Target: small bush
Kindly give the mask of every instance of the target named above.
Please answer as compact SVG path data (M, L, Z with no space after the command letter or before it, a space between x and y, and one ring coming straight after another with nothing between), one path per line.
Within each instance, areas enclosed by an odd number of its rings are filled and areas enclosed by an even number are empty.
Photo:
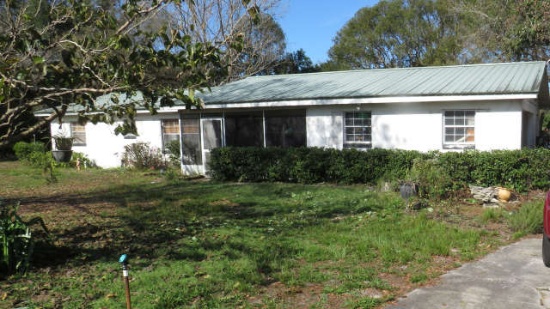
M14 145L14 151L16 154L17 158L21 161L31 165L32 166L43 170L43 174L47 182L50 183L57 182L57 178L54 173L54 169L56 165L56 163L52 156L50 152L46 152L46 149L43 143L39 142L28 143L26 142L19 142Z
M543 209L542 202L530 202L523 205L518 211L514 213L509 216L508 221L512 230L514 231L516 236L519 237L529 234L534 234L541 233L543 229L543 213L541 210Z
M18 160L25 161L29 161L33 153L45 153L46 151L45 145L43 143L39 142L27 143L29 142L18 142L14 145L13 149L15 154L18 159Z
M448 194L451 190L452 186L452 181L451 176L441 167L437 158L427 159L417 158L413 160L413 164L410 170L410 173L407 180L417 184L419 189L418 194L420 198L437 199L442 199L448 196Z
M180 141L178 140L173 140L175 141L171 141L166 144L166 149L168 150L169 160L172 166L176 167L180 167L181 158L180 149Z
M123 155L123 161L126 166L144 170L147 169L159 169L164 168L164 161L162 153L159 148L150 147L148 143L138 142L125 146L125 151Z

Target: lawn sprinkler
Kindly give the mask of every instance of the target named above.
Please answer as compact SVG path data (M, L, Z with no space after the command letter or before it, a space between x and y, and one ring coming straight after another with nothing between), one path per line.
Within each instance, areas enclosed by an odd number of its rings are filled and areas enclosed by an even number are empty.
M124 254L120 256L119 261L122 265L123 275L123 279L125 287L126 301L126 305L127 309L131 309L130 286L129 288L128 264L128 258L126 254Z

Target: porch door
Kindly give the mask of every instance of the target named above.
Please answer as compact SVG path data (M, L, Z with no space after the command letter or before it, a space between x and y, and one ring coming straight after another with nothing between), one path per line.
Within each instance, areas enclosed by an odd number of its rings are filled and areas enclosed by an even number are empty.
M209 174L210 153L212 149L223 146L223 133L222 118L208 118L206 119L201 119L202 135L202 141L203 149L202 147L203 162L205 174Z

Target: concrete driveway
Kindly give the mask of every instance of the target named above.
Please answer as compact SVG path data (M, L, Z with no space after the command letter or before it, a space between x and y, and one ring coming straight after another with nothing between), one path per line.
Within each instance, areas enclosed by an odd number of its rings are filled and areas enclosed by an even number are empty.
M393 304L385 307L387 309L408 308L430 309L443 308L508 309L512 308L531 309L550 308L550 269L543 265L541 257L541 238L528 238L502 248L478 261L467 264L442 276L440 282L435 286L416 289Z

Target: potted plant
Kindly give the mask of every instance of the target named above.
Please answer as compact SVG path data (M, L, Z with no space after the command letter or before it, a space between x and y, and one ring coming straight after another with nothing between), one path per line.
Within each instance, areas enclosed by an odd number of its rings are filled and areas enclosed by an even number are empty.
M52 150L52 154L56 162L70 162L72 155L72 148L74 139L72 137L68 137L60 135L53 137L55 145L55 150Z

